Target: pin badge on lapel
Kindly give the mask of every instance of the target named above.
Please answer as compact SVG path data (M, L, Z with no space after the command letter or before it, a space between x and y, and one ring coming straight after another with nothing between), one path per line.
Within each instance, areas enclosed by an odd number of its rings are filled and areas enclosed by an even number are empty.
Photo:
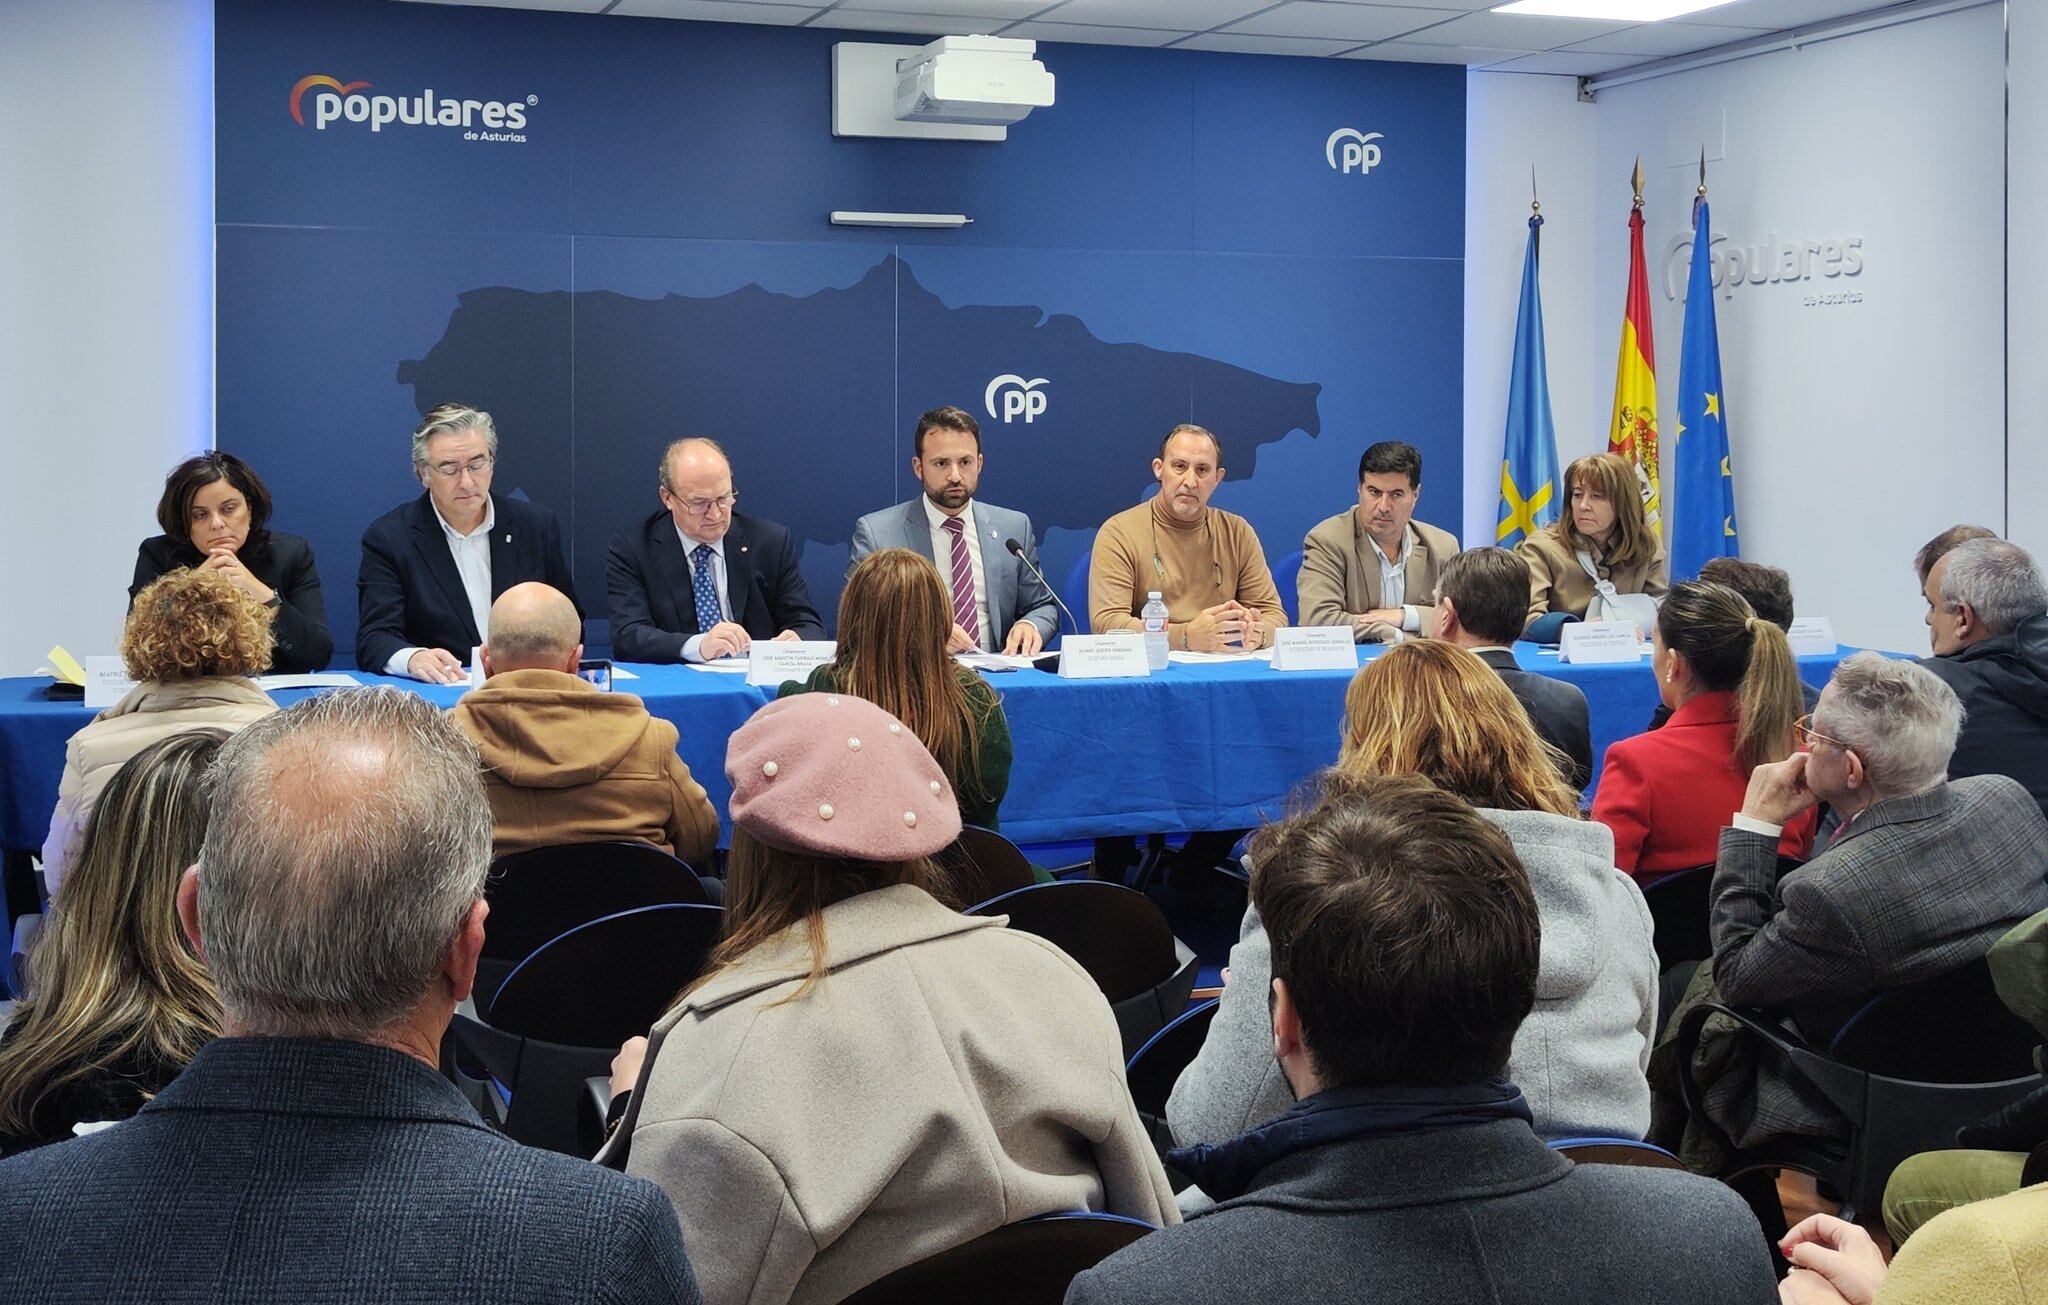
M508 544L512 542L512 537L509 533L504 536L504 542Z

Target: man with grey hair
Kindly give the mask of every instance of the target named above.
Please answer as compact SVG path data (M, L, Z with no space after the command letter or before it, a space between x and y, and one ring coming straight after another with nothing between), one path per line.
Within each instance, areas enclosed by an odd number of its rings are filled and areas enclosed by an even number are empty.
M2048 821L2016 780L1990 774L1950 781L1945 775L1964 712L1954 693L1934 674L1914 663L1862 652L1843 662L1799 731L1805 750L1753 770L1741 811L1722 832L1711 890L1711 990L1697 977L1673 1023L1704 994L1729 1004L1774 1009L1809 1043L1824 1047L1852 1013L1880 992L1940 976L1983 957L2005 932L2048 904ZM1767 1066L1733 1065L1729 1056L1709 1053L1703 1038L1701 1054L1678 1062L1722 1068L1704 1087L1707 1116L1740 1147L1787 1135L1830 1136L1840 1132L1840 1120ZM1843 822L1826 848L1805 865L1782 874L1776 848L1784 825L1820 802L1831 804Z
M698 1301L673 1208L657 1187L567 1157L524 1148L490 1129L435 1067L442 1034L471 988L488 908L482 899L492 831L473 748L434 707L413 694L381 687L319 696L258 722L224 747L208 780L210 821L198 863L179 886L178 916L216 979L224 1015L222 1034L131 1121L0 1164L0 1300L75 1302L374 1300L383 1302Z
M518 582L541 580L576 600L556 517L543 506L491 493L499 439L490 414L462 404L443 404L429 411L412 436L412 469L426 492L374 521L362 535L356 653L359 670L443 684L461 683L472 649L486 641L493 598Z
M1955 690L1968 714L1947 773L1954 778L1984 774L2008 775L2022 783L2048 814L2048 587L2032 557L2017 545L1993 538L1976 538L1958 544L1932 563L1924 588L1933 655L1921 663Z

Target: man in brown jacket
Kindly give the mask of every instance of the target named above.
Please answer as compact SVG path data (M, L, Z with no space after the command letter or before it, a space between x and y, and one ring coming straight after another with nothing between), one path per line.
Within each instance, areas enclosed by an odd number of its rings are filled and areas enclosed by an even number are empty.
M497 856L549 845L617 840L646 842L705 868L718 834L718 821L708 798L677 754L677 727L650 716L636 695L602 692L576 674L582 651L578 613L565 594L536 581L507 589L490 609L490 640L481 653L488 682L451 708L451 718L476 744L483 755L485 786L493 814Z
M1413 445L1385 440L1368 447L1359 464L1358 505L1321 522L1307 534L1297 585L1301 623L1306 626L1350 625L1356 642L1395 642L1403 635L1427 635L1432 631L1434 593L1443 567L1460 551L1457 538L1445 530L1412 519L1421 493L1422 458Z

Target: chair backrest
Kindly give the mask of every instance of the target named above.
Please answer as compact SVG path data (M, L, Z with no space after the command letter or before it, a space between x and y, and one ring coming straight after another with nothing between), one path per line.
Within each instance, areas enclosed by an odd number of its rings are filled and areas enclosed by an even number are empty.
M1112 1004L1148 992L1180 967L1173 930L1157 906L1142 894L1123 886L1097 881L1060 881L1018 889L972 907L970 914L986 916L1008 915L1010 927L1045 938L1063 950L1089 973Z
M1553 1140L1547 1143L1550 1149L1568 1157L1578 1164L1603 1164L1670 1169L1684 1171L1688 1168L1672 1153L1650 1143L1634 1139L1614 1137L1583 1137Z
M1134 1102L1142 1116L1164 1117L1167 1100L1180 1075L1192 1062L1205 1042L1220 1002L1213 998L1192 1005L1150 1038L1130 1057L1127 1068L1127 1080Z
M1709 893L1715 867L1708 865L1673 872L1642 889L1653 921L1653 945L1660 971L1682 962L1708 960L1712 954Z
M617 1047L629 1037L644 1035L686 985L700 973L723 928L724 912L719 906L676 904L639 908L581 924L537 949L509 974L492 999L486 1019L492 1028L529 1038L577 1047Z
M1111 1214L1077 1212L1044 1216L1000 1227L965 1243L901 1268L848 1297L843 1305L922 1305L942 1301L972 1301L980 1305L1060 1305L1074 1277L1155 1229L1141 1221Z
M1080 626L1076 633L1089 634L1091 627L1091 613L1089 607L1089 574L1092 561L1092 548L1079 556L1069 572L1060 594Z
M1280 560L1272 569L1272 576L1290 624L1299 624L1298 576L1303 564L1304 552L1298 549Z
M580 924L641 907L676 904L710 904L711 899L694 871L685 863L653 846L627 842L601 842L544 847L497 858L487 881L486 895L490 908L482 957L509 965L519 963L544 944Z
M959 840L939 854L938 860L951 877L961 902L976 904L1036 882L1029 860L1017 846L999 832L972 825L963 827Z
M2011 1013L1997 997L1986 961L1980 958L1938 977L1884 992L1871 999L1840 1028L1830 1048L1830 1057L1868 1073L1915 1082L1956 1084L1987 1083L2023 1077L2033 1072L2032 1054L2041 1037L2024 1021Z

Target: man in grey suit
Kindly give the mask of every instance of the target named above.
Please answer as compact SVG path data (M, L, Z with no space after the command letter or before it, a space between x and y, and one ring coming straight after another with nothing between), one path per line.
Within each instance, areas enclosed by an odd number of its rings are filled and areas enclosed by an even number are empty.
M955 618L950 651L980 650L1035 655L1059 630L1058 611L1052 593L1040 576L1031 522L1026 514L980 502L974 498L984 463L977 420L962 408L945 406L924 413L916 427L911 468L925 489L918 499L860 517L853 534L851 561L855 564L878 548L908 548L935 562L952 598ZM1023 560L1008 550L1011 540L1022 546Z
M222 1034L131 1120L0 1163L0 1301L111 1305L178 1300L222 1302L699 1302L673 1207L659 1188L574 1158L524 1148L488 1127L436 1067L441 1036L473 982L488 907L482 899L493 830L474 748L444 715L417 695L379 687L317 696L250 726L223 747L209 776L210 820L198 863L178 889L179 919L215 977L224 1014Z
M1504 1074L1515 1032L1535 1006L1539 947L1536 902L1507 836L1462 801L1416 776L1357 778L1332 773L1312 808L1259 834L1252 897L1273 939L1272 1050L1297 1101L1287 1112L1232 1141L1173 1152L1171 1160L1219 1202L1212 1210L1144 1237L1073 1280L1068 1305L1183 1305L1252 1301L1550 1302L1554 1301L1763 1302L1773 1298L1773 1277L1758 1223L1728 1187L1678 1170L1575 1164L1534 1136L1528 1102Z

